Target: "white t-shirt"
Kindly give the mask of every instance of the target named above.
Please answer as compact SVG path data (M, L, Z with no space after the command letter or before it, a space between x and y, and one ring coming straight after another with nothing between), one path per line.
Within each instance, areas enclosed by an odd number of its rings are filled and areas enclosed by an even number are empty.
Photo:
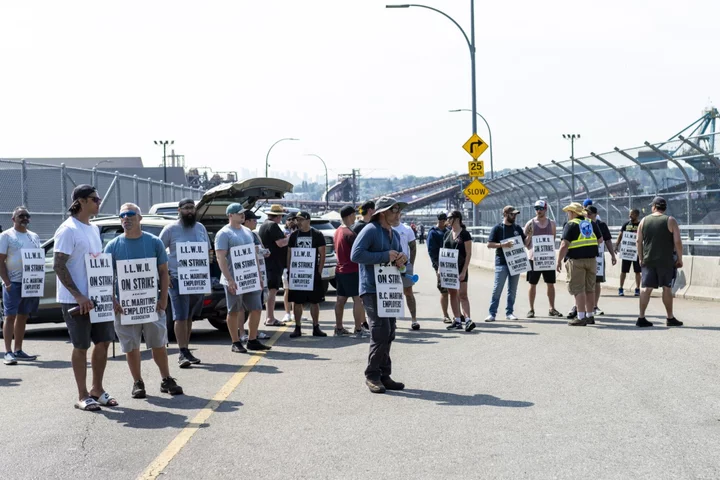
M28 230L26 233L19 232L14 227L5 231L0 234L0 254L6 254L6 266L11 282L22 282L23 270L21 251L23 249L40 248L41 244L39 237L37 234Z
M411 228L405 224L402 223L392 228L399 234L401 242L402 251L410 260L410 254L409 243L416 240L415 234Z
M59 228L55 234L54 249L56 253L62 253L70 256L66 265L71 276L80 293L87 296L88 292L88 281L85 261L85 257L87 253L97 254L102 252L102 244L98 227L94 225L87 225L70 216ZM74 297L58 278L57 283L57 301L60 303L73 304L77 303Z

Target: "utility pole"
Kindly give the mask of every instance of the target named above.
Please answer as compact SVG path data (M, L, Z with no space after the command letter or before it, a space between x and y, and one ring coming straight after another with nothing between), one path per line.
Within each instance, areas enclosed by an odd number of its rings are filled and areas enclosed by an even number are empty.
M166 148L168 144L172 145L174 144L174 140L163 140L157 141L157 140L153 142L157 145L162 145L163 147L163 165L164 183L167 183L167 169L166 158L167 160Z
M571 201L574 201L575 197L575 189L576 191L575 182L575 171L574 167L575 163L574 150L574 143L575 139L580 139L580 134L563 134L563 139L570 140L571 144L571 178L572 184Z

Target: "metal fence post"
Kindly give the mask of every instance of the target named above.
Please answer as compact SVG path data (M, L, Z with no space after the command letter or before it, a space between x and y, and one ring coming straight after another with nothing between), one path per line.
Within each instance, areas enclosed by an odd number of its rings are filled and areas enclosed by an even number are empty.
M121 190L120 185L119 172L115 170L115 177L116 189L115 187L117 213L119 213L121 204Z
M166 198L166 185L164 181L159 183L161 184L162 199L163 204L164 203L167 201Z
M21 172L20 170L21 178L21 203L23 206L27 206L28 199L27 186L27 172L26 161L22 159L21 166Z
M60 169L61 179L60 177L61 195L61 211L60 215L61 221L64 221L65 213L68 209L67 200L67 178L66 167L65 163L61 163Z
M175 202L175 186L174 182L171 182L171 201Z
M153 199L153 191L152 178L148 177L147 181L148 185L148 195L149 209L154 204Z
M134 198L134 203L139 206L139 189L138 178L136 174L134 175L133 176Z
M95 167L93 167L91 173L91 185L97 188L97 168Z

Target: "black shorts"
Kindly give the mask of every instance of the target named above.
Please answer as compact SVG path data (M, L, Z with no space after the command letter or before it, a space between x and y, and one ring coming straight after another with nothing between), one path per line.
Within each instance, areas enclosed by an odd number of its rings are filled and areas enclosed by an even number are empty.
M336 273L335 279L336 283L337 296L342 297L355 297L359 296L359 272L355 272L353 273Z
M267 269L267 281L268 283L267 288L271 290L277 290L283 288L282 277L282 271L276 271Z
M658 267L642 266L642 279L641 284L643 288L649 288L672 287L676 274L676 269L673 267Z
M555 270L543 271L536 271L532 270L527 272L527 281L532 285L537 285L542 275L543 280L545 284L556 284L556 274ZM533 268L533 263L531 260L531 268Z
M596 284L601 283L605 283L605 276L596 276Z
M95 344L107 342L112 342L116 337L114 322L110 321L95 323L91 323L89 314L73 316L69 314L69 310L77 306L77 304L66 304L62 303L61 310L67 327L71 342L74 348L85 350L90 349L91 343Z
M633 269L634 273L641 273L642 271L640 264L638 260L633 261L627 260L622 260L621 271L623 273L629 273L631 264L632 264Z
M316 273L314 277L314 286L312 291L292 290L290 288L288 295L288 302L299 304L304 304L308 303L313 304L317 304L321 303L325 300L324 293L323 284L320 273Z

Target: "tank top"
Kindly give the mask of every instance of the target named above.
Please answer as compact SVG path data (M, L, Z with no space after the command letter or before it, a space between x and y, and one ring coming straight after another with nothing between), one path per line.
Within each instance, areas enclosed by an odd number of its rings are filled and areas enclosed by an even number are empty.
M650 215L644 218L642 230L643 242L643 264L651 267L670 268L674 265L673 255L674 251L674 243L673 234L668 229L668 224L669 216L664 215Z
M543 228L540 227L540 223L535 219L533 219L533 235L552 235L552 221L547 218L547 226Z

